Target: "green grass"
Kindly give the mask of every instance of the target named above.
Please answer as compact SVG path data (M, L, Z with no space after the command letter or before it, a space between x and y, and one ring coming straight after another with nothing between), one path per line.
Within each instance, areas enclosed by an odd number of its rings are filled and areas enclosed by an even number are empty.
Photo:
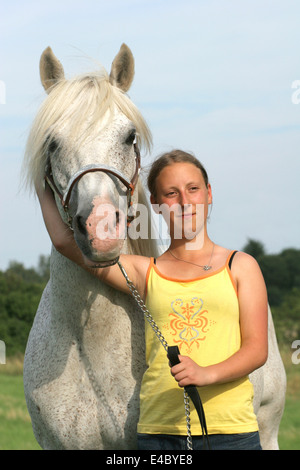
M287 375L287 390L285 408L280 427L279 438L279 445L281 450L300 450L300 404L299 400L300 396L300 364L298 365L293 364L291 358L292 352L288 349L281 352Z
M11 361L6 365L0 365L0 450L39 450L40 448L34 436L29 415L27 411L23 388L22 367L22 361L20 358L16 360ZM281 423L279 435L279 444L281 450L300 450L300 405L299 401L300 393L300 365L293 365L291 361L291 354L288 350L282 353L286 369L288 381L287 390L286 404L283 417Z
M287 397L284 414L281 422L279 436L279 445L281 450L300 450L300 408L299 401L293 398Z
M33 433L30 418L26 406L23 388L23 380L22 375L12 375L0 373L0 450L37 450L40 448L35 439ZM6 366L0 365L1 369Z

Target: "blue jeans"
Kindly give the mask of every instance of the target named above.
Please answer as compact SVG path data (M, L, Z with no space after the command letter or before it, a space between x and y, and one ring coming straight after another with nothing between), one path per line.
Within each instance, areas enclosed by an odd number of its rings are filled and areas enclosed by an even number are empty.
M249 432L251 433L229 434L215 434L209 435L210 450L262 450L260 443L259 432ZM187 450L187 441L186 436L175 435L151 434L138 434L138 450ZM203 450L203 440L202 436L192 436L192 442L193 450Z

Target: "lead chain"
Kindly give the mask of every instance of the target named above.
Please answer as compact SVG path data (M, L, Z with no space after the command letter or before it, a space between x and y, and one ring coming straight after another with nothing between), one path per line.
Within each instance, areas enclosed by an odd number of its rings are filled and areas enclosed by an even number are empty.
M189 450L193 450L192 443L191 429L190 414L190 407L189 398L188 394L184 388L184 402L186 419L187 431L187 449Z
M131 292L133 297L145 316L155 334L167 353L168 353L168 344L155 321L146 306L136 288L132 282L129 278L122 264L118 260L118 265L126 281L127 285ZM189 396L184 388L184 403L186 420L187 430L187 446L188 450L193 450L192 443L191 429L190 416L190 407Z

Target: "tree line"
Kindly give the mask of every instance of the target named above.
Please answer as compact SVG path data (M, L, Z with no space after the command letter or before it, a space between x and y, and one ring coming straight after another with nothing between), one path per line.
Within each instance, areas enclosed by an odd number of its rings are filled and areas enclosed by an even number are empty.
M50 277L50 257L40 256L37 267L35 268L25 268L23 264L15 261L10 262L8 269L5 271L0 271L0 340L4 341L6 346L6 353L7 357L24 354L29 334L40 299L44 288Z
M40 256L37 266L33 268L25 268L23 264L15 261L11 262L5 271L0 271L0 339L6 343L6 353L8 357L20 354L24 354L28 337L43 290L50 277L50 257ZM267 285L269 303L271 307L277 335L280 346L286 345L290 346L294 339L300 339L300 250L292 248L286 249L278 254L267 254L262 242L250 239L242 250L252 255L259 263Z
M265 279L268 293L268 298L271 308L277 336L280 345L286 345L290 346L295 339L300 339L300 250L293 248L285 249L278 254L267 254L263 244L258 241L250 239L243 250L253 256L259 264Z

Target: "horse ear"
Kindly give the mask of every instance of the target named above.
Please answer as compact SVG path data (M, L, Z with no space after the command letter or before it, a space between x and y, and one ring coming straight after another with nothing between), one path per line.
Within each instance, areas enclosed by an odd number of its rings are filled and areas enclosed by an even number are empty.
M134 59L133 55L131 51L127 45L123 43L121 47L119 52L115 58L112 64L110 75L110 83L115 86L126 92L128 91L132 83L134 76Z
M63 67L60 62L53 53L52 49L49 47L47 47L41 56L40 63L40 75L42 84L47 93L51 87L60 80L64 78L64 71Z

